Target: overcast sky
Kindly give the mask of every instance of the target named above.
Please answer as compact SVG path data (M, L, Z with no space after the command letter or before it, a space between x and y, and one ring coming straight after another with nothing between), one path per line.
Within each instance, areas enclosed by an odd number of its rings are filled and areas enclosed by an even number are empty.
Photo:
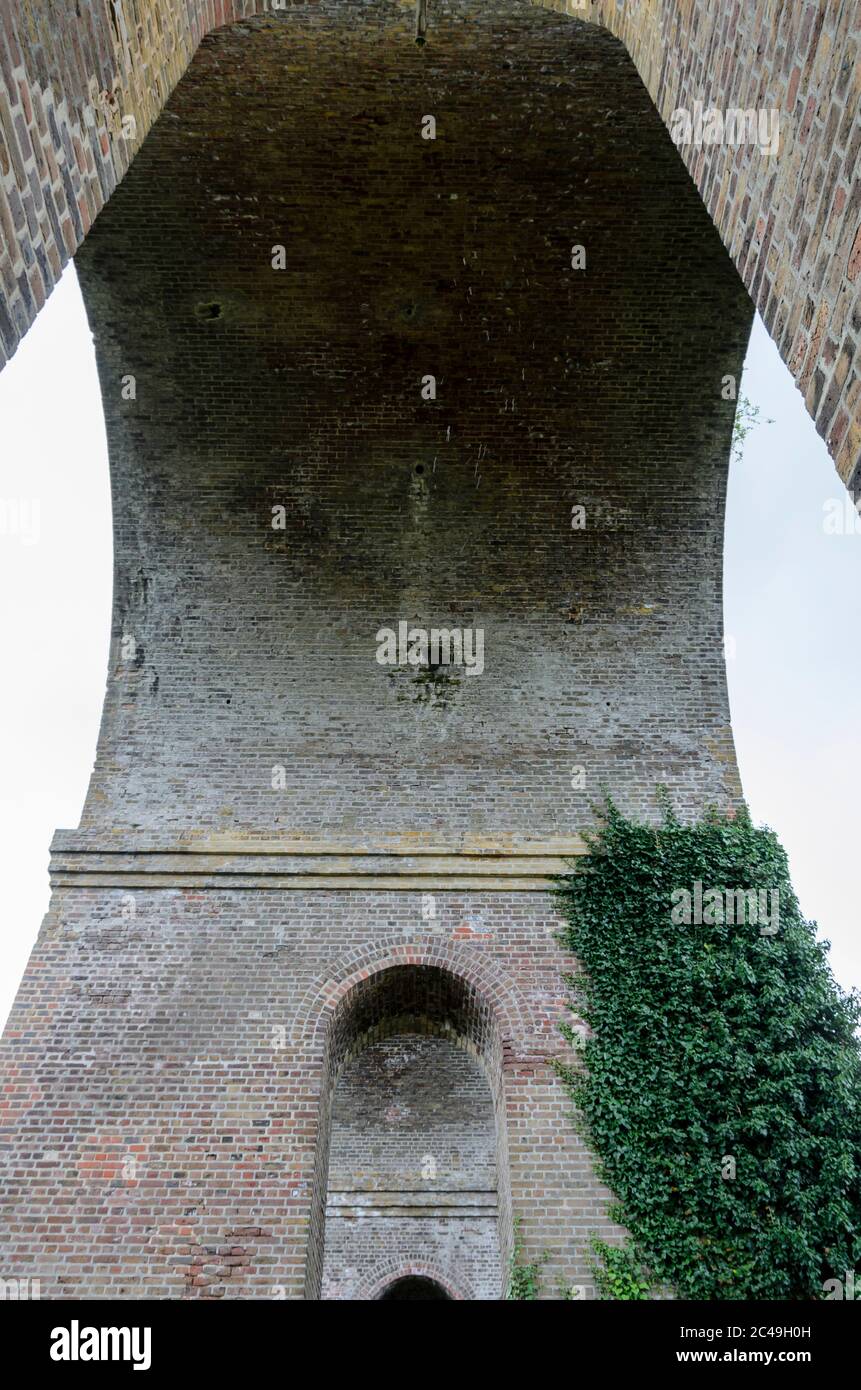
M843 507L844 490L786 369L758 319L751 340L741 391L775 421L751 430L742 459L732 467L727 514L725 596L733 725L744 787L754 818L775 828L785 846L803 909L832 943L832 966L843 987L861 987L861 948L857 924L856 844L861 735L856 711L861 672L857 609L861 588L861 533L837 535L825 527L833 507ZM93 349L73 268L69 269L0 381L0 622L4 673L0 692L0 1022L5 1019L48 902L47 851L54 829L77 826L94 754L107 668L111 589L110 501L105 436Z

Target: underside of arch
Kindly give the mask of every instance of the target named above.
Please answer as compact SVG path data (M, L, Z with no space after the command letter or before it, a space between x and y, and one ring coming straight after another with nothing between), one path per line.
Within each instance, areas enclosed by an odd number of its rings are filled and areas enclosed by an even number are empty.
M378 1296L380 1301L414 1301L447 1300L451 1297L440 1283L426 1276L406 1275L394 1281Z
M604 26L623 41L665 123L678 108L778 112L781 125L780 158L769 158L754 142L688 146L680 152L713 219L798 386L846 484L854 485L861 458L861 390L856 353L861 321L861 196L855 172L861 140L856 29L852 4L817 8L798 0L775 7L696 0L651 0L621 5L615 0L543 0L563 16ZM0 366L12 353L62 271L130 165L204 36L215 28L260 15L260 23L276 25L285 6L265 0L181 0L165 10L153 0L85 0L66 11L29 1L3 10L0 33ZM348 0L335 7L349 24L375 12L371 4ZM431 6L431 36L425 54L433 62L433 32L458 6ZM391 0L405 42L412 31L412 7ZM332 6L290 7L296 21ZM480 12L465 5L467 23Z

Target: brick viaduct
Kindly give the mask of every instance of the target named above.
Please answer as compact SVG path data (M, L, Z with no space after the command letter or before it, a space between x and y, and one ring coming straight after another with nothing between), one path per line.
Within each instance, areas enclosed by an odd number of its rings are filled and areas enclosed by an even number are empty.
M54 837L51 903L3 1040L2 1275L41 1279L42 1297L375 1298L429 1284L447 1298L499 1298L517 1215L529 1255L548 1250L547 1292L575 1284L591 1295L590 1237L610 1234L607 1199L549 1063L562 1046L564 957L546 881L576 852L602 786L625 808L649 816L661 782L684 814L739 798L722 656L721 571L724 490L734 407L722 384L739 375L755 301L849 485L861 459L857 342L859 242L857 12L851 5L658 3L545 8L508 0L432 4L428 44L413 43L413 9L390 0L331 0L258 14L254 4L81 2L1 11L0 340L8 357L73 253L94 332L110 449L115 529L114 621L102 730L80 828ZM694 104L780 111L779 156L748 143L674 147L664 122ZM400 623L484 633L484 671L379 661L379 633Z

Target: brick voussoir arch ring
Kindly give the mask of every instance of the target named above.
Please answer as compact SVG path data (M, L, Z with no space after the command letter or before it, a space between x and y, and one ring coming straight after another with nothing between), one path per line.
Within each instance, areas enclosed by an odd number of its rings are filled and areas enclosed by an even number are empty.
M444 943L406 943L393 939L391 944L378 942L359 953L352 951L336 960L308 990L299 1005L293 1027L294 1039L310 1046L313 1054L323 1056L329 1026L339 1006L360 983L393 968L408 966L429 967L444 971L474 988L492 1012L501 1038L506 1062L516 1061L522 1053L529 1054L532 1029L526 1002L513 980L492 958L469 947Z
M352 1301L376 1301L387 1287L401 1279L411 1277L426 1278L441 1286L452 1300L465 1301L475 1301L475 1293L464 1279L453 1280L449 1272L436 1263L429 1261L401 1261L392 1259L376 1264L355 1281L346 1297Z

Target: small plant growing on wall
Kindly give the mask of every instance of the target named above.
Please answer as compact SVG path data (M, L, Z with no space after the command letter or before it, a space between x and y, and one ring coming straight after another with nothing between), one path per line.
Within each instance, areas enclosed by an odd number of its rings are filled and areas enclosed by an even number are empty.
M651 1291L651 1284L640 1264L635 1251L627 1246L612 1246L600 1240L593 1240L592 1247L596 1259L592 1266L600 1298L607 1300L649 1300Z
M529 1301L538 1299L541 1287L540 1272L548 1257L545 1253L538 1261L528 1263L523 1261L524 1248L521 1232L521 1217L515 1217L513 1246L510 1259L508 1284L505 1296L507 1300L520 1300Z
M733 463L740 463L744 455L746 439L752 430L763 423L773 424L774 420L770 418L762 421L760 407L753 404L745 395L739 397L733 424L731 451L731 459Z

